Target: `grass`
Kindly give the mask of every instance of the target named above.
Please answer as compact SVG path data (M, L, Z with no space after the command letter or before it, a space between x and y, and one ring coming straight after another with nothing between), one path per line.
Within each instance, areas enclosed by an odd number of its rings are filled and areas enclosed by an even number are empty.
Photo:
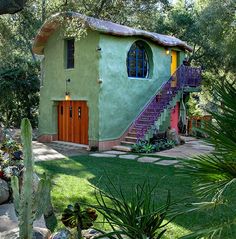
M50 175L53 183L52 196L53 203L58 223L50 221L50 230L58 229L63 226L60 221L60 218L64 208L69 204L73 204L77 201L80 201L92 204L96 203L93 193L94 191L91 185L96 186L106 191L105 185L109 182L105 175L110 177L115 185L121 184L126 196L128 196L134 184L138 183L142 184L145 179L149 179L149 181L154 183L158 182L159 186L158 195L155 201L161 205L165 203L168 189L171 191L171 201L177 201L185 199L184 202L193 202L197 201L192 190L192 183L191 179L187 179L180 175L176 175L176 168L172 166L163 166L146 163L141 163L134 160L130 160L115 158L99 158L88 156L80 156L76 157L71 157L67 159L46 161L36 163L36 169L39 174L45 171ZM197 212L180 216L169 225L165 239L174 239L184 235L192 231L196 226L210 224L212 215L209 211ZM218 216L222 216L223 212L221 209ZM101 222L97 227L102 227ZM98 221L102 221L101 217Z

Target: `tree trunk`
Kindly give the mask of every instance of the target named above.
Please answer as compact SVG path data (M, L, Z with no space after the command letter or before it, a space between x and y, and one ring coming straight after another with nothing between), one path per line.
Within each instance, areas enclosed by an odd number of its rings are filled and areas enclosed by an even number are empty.
M46 18L46 0L42 0L42 19L41 17L42 22L43 24Z

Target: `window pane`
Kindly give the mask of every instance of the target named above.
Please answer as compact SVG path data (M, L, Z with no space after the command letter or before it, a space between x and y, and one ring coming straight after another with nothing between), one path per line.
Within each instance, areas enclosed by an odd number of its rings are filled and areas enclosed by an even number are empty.
M67 68L74 68L74 39L70 39L68 40L67 41Z
M128 75L129 77L146 78L148 74L148 59L147 54L144 47L144 43L143 45L142 42L138 41L132 45L128 53L127 60L127 69Z

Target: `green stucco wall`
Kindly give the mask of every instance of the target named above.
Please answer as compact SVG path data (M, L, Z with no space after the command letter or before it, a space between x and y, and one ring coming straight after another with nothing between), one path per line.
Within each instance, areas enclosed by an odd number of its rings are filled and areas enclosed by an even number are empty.
M127 54L132 44L137 40L143 40L136 37L120 37L101 34L99 44L101 48L101 55L99 67L100 77L102 82L99 97L99 120L100 124L99 135L100 140L110 140L118 138L125 132L149 100L158 90L163 83L169 79L170 75L171 54L167 55L164 47L158 46L151 42L144 40L152 50L152 59L150 77L147 79L133 78L129 78L127 74L127 69L126 62ZM179 63L182 61L184 54L180 52L179 55Z
M39 135L57 134L57 102L65 99L65 94L66 88L65 84L66 80L70 78L71 82L68 85L68 91L70 92L71 100L86 100L89 108L89 140L98 140L99 117L98 110L98 103L99 85L98 81L99 75L98 71L99 55L97 48L99 40L99 34L96 32L88 31L86 37L82 38L78 41L75 41L75 67L72 69L65 69L65 51L64 53L65 46L64 39L60 31L56 31L49 39L44 50L44 55L45 57L42 63L43 73L43 84L40 93L40 106L39 129Z
M149 100L159 89L164 82L168 80L170 76L171 54L167 55L164 47L158 46L152 42L136 37L122 37L107 35L89 30L86 37L75 42L75 67L72 69L65 69L65 50L64 39L60 31L56 31L49 39L45 47L44 52L45 57L42 63L43 73L43 83L40 93L40 102L39 135L50 135L58 133L57 124L57 103L65 99L65 93L66 89L65 84L67 79L72 79L68 86L68 91L70 92L71 100L86 100L89 108L89 140L100 141L117 139L125 132L138 115ZM127 54L131 46L136 40L141 40L145 41L150 51L148 52L150 59L150 73L148 79L129 78L127 74L127 69L126 62ZM185 53L180 51L178 57L178 63L181 64ZM170 124L167 121L166 127Z

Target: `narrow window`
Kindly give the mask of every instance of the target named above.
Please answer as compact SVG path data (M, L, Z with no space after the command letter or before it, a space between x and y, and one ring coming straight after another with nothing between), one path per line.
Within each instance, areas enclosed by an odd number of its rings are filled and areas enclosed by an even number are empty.
M127 60L127 68L128 76L130 77L143 78L147 78L148 76L149 64L148 60L148 56L145 49L144 45L142 41L136 41L131 47L128 53Z
M74 68L74 39L70 39L66 40L66 48L67 52L66 53L66 65L67 69L72 68Z

